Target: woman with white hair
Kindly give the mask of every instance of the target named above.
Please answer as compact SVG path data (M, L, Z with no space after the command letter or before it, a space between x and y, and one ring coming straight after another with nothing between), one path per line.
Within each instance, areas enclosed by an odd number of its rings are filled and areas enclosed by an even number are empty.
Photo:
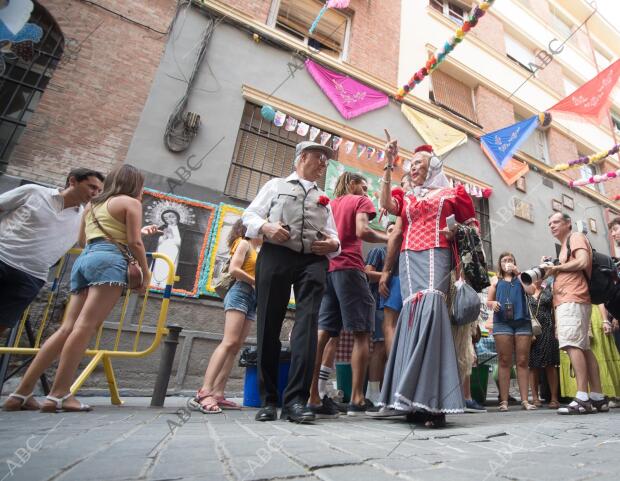
M370 414L379 417L421 412L415 416L429 427L445 427L445 413L463 413L465 403L462 393L457 361L446 300L450 285L450 274L453 264L451 243L454 233L447 226L447 218L453 215L457 223L477 224L473 203L463 186L451 187L449 181L443 172L442 161L435 156L430 145L422 145L416 149L409 170L410 190L399 199L400 211L393 234L388 242L388 251L379 286L382 295L389 296L390 277L400 250L399 271L403 304L384 377L380 403L381 410ZM386 170L391 171L398 153L397 140L389 141L386 147Z

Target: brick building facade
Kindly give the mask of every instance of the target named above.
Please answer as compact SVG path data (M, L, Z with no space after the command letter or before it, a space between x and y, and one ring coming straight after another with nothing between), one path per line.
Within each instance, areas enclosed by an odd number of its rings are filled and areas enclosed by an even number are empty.
M148 2L108 0L85 2L78 0L44 0L38 3L56 20L64 38L64 52L36 108L5 167L7 174L45 183L62 185L69 169L79 166L89 166L107 173L114 165L124 161L135 128L138 122L167 39L166 32L175 12L176 2L172 0L161 0Z

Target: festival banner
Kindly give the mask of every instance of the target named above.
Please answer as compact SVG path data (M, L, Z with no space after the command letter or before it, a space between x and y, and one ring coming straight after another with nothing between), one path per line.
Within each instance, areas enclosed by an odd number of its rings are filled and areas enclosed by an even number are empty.
M578 120L584 118L598 124L604 124L611 101L610 94L617 82L620 75L620 58L608 67L591 80L584 84L567 97L559 102L551 108L549 110L555 113L566 114Z
M387 95L369 87L345 75L330 70L309 59L305 63L307 70L342 116L346 119L350 119L370 111L386 106L390 100Z
M468 138L467 134L451 127L440 121L419 112L408 106L403 103L401 110L407 119L424 140L428 144L432 145L435 153L439 156L443 155L458 146L466 143Z

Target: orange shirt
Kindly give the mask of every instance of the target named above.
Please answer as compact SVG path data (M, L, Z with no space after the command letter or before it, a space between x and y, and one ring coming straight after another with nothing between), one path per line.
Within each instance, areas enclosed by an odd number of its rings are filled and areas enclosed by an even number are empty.
M576 271L572 272L562 272L558 274L554 280L553 287L553 303L554 307L564 303L570 302L582 304L587 304L591 302L588 283L583 271ZM575 253L580 249L585 249L588 254L589 259L588 266L585 270L589 279L591 278L592 268L592 249L586 237L581 233L574 233L569 236L570 240L571 254L571 260L575 259ZM563 264L567 262L567 242L565 241L562 246L559 257L560 263Z

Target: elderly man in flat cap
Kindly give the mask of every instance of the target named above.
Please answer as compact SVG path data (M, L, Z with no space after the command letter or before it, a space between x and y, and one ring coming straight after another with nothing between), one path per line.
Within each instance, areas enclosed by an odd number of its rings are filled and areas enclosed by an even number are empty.
M324 175L328 160L334 157L333 150L316 142L305 141L296 145L295 170L289 177L272 179L265 184L243 215L243 221L247 229L246 237L264 236L264 243L259 253L256 268L258 369L262 406L256 416L256 421L274 421L277 417L276 405L278 400L277 386L280 348L280 333L293 285L296 305L295 320L290 342L292 356L288 382L283 397L282 419L301 423L314 421L314 414L307 406L317 346L318 315L325 286L328 259L340 254L340 243L328 198L315 182Z

